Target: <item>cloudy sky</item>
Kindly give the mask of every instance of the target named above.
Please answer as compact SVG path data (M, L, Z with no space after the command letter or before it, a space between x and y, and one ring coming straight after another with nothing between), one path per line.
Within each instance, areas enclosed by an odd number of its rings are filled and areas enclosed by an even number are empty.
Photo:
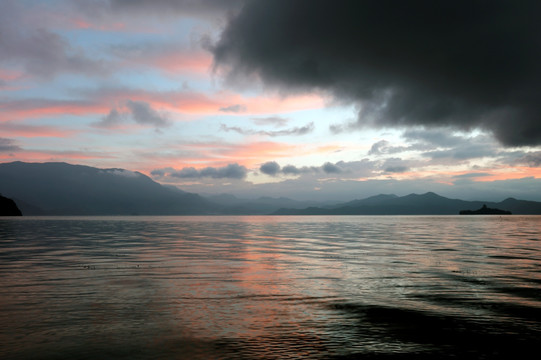
M319 200L349 200L381 193L407 194L434 191L442 195L466 199L502 200L510 196L541 201L541 21L541 1L332 1L111 0L0 1L0 162L22 161L35 162L59 161L105 168L123 168L144 173L161 183L177 185L183 190L201 193L229 193L246 197L266 195Z

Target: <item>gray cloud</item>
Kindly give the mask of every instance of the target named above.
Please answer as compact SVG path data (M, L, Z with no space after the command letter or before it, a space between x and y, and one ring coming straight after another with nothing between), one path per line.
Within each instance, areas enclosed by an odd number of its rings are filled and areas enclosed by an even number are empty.
M492 144L480 142L464 142L461 146L457 146L453 148L442 150L427 151L421 155L434 159L450 158L458 160L465 160L484 157L493 157L497 152L497 148Z
M481 177L490 176L493 174L482 172L479 172L475 173L470 173L453 176L453 178L458 179L467 179Z
M536 151L538 152L530 152L525 154L524 156L520 157L513 162L516 164L525 164L531 167L541 167L541 151Z
M341 168L336 165L329 162L327 162L322 166L322 169L325 173L329 174L333 174L342 172Z
M418 150L420 146L416 144L408 146L394 146L390 144L387 140L380 140L372 145L371 149L368 151L368 155L379 155L399 153L404 151L413 150Z
M403 173L409 170L411 165L414 161L406 161L400 158L388 158L380 165L384 170L385 173Z
M277 162L273 161L269 161L271 162L267 162L261 165L259 170L263 173L271 176L275 176L280 170L280 167Z
M365 168L366 162L367 161L363 160L359 162L346 162L340 161L334 164L329 162L327 162L320 166L309 166L297 167L293 165L287 165L282 168L276 161L269 161L261 165L259 170L263 173L271 176L286 175L291 176L313 174L311 175L324 174L337 174L345 172L353 172L360 168Z
M388 148L388 146L389 142L385 140L380 140L372 145L370 150L368 151L368 155L378 155L384 153L382 152L386 152L382 150Z
M223 107L219 108L219 111L224 112L236 113L245 112L247 108L246 107L245 105L240 104L236 104L231 106Z
M100 121L93 123L93 126L97 127L110 128L120 124L126 119L126 114L124 114L120 113L117 109L111 109L109 113L100 120Z
M282 168L282 172L286 175L297 175L301 173L301 170L296 167L292 165L287 165Z
M286 126L289 120L285 118L279 117L274 116L274 117L257 118L253 118L251 119L255 124L260 125L272 125L276 127Z
M165 115L159 113L150 107L148 103L141 101L134 101L128 100L126 104L130 111L135 122L145 125L152 125L158 128L161 127L165 127L170 125L170 122Z
M405 131L402 135L403 138L410 142L418 142L432 145L438 147L450 147L455 146L460 144L464 141L464 137L459 136L454 134L448 129L410 129Z
M536 0L513 1L496 0L489 3L479 0L433 1L423 0L400 2L387 0L343 1L332 3L323 0L303 1L276 0L272 1L248 1L238 14L230 18L219 39L212 47L216 67L230 83L239 83L253 76L259 77L267 86L294 91L327 91L340 100L357 103L359 109L357 126L446 126L467 131L478 127L489 130L505 145L541 145L541 86L541 43L538 38L541 31L541 3Z
M15 140L6 138L1 138L0 136L0 152L11 152L23 150L16 144Z
M384 171L388 173L403 173L409 170L409 168L405 166L392 166L385 168L385 170Z
M48 78L60 73L77 73L89 75L104 75L110 72L103 60L93 59L85 54L82 49L72 47L68 40L55 33L46 30L38 23L25 21L25 9L23 5L13 1L7 0L0 2L0 48L0 63L12 64L16 63L24 68L26 74Z
M247 173L247 169L243 166L234 163L223 167L208 167L198 170L192 167L184 168L178 171L170 172L166 174L172 177L185 179L192 178L206 178L221 179L225 178L234 179L242 179L246 177ZM163 175L167 173L167 171L162 171L158 170L154 170L158 176Z
M290 135L297 136L308 134L314 130L314 123L310 123L304 126L287 129L271 131L259 130L260 131L252 130L246 130L239 127L230 127L222 124L220 129L224 131L233 131L243 135L261 135L273 137L280 136L286 136Z
M171 122L164 113L162 114L152 108L148 103L141 101L136 101L128 100L126 103L126 107L128 111L121 112L114 108L99 121L92 124L94 127L112 128L130 119L141 125L149 125L154 127L157 129L170 126Z

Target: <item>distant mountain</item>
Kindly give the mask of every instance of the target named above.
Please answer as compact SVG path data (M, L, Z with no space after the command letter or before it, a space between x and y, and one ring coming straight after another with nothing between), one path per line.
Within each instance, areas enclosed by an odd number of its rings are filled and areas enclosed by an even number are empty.
M13 200L0 195L0 216L22 216L22 213Z
M285 208L300 209L316 205L322 206L324 204L320 202L310 201L299 201L283 197L276 198L270 197L260 197L256 199L241 199L229 194L221 194L217 195L212 195L205 197L212 202L221 205L220 210L223 214L238 215L243 215L247 214L254 215L265 215L273 212L281 208Z
M33 163L13 162L0 164L0 191L5 195L16 200L20 204L25 215L173 215L196 214L213 214L216 210L215 205L198 195L162 186L143 174L122 169L100 169L86 166L63 163Z
M509 198L501 202L473 201L467 201L455 199L450 199L436 194L432 192L429 192L421 195L417 194L412 194L401 197L394 195L379 195L364 199L352 201L330 207L310 207L303 209L282 208L272 214L277 215L454 215L465 209L476 209L480 208L485 204L490 207L510 211L514 214L541 214L541 202L526 201Z

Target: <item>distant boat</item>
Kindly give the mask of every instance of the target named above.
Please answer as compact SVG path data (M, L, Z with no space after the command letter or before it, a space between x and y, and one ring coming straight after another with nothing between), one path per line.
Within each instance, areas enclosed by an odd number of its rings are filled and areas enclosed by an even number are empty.
M461 215L510 215L513 214L509 211L498 209L492 208L488 208L485 203L480 209L476 210L463 210L459 211L460 216Z

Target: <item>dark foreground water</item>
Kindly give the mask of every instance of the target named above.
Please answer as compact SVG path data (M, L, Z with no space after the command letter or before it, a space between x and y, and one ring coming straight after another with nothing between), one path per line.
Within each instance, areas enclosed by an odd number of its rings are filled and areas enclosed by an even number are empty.
M541 341L541 216L454 216L350 217L193 217L25 218L0 220L0 359L203 359L366 358L370 359L435 358L523 358L539 352Z

